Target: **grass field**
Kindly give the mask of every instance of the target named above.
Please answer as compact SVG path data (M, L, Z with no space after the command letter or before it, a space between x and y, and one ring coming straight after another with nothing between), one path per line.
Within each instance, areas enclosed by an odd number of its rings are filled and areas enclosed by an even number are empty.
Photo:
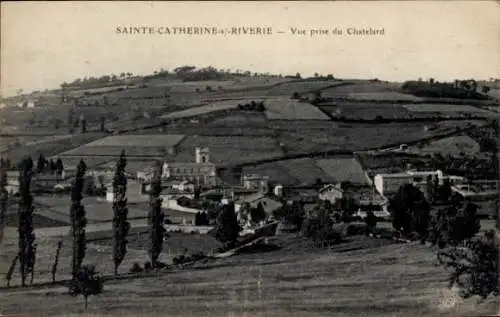
M225 100L227 101L222 101L198 107L193 107L188 109L175 112L169 113L165 115L161 116L161 118L168 119L174 119L194 117L212 112L228 110L237 108L238 103L244 102L239 100L238 101L234 100Z
M177 154L171 159L181 162L194 162L194 149L197 147L208 147L210 150L210 161L218 165L232 164L252 161L267 158L283 156L283 153L276 139L269 137L257 137L233 136L229 137L217 136L201 136L193 135L188 137L179 144Z
M462 153L468 155L473 155L479 153L481 149L479 144L475 140L468 136L455 136L433 141L420 147L416 146L410 147L409 151L419 153L425 154L430 153L439 153L442 155L458 155Z
M464 300L457 298L454 292L447 289L446 272L442 267L435 266L435 251L426 246L414 245L394 245L387 241L361 238L335 246L329 250L311 250L297 238L284 237L272 240L283 248L264 254L260 253L248 254L217 260L185 271L137 279L107 282L103 294L89 298L89 310L84 313L82 299L68 296L64 287L27 291L3 291L0 300L3 314L22 313L32 315L70 316L275 316L313 317L340 316L410 316L421 317L425 316L462 317L476 315L494 315L498 309L498 299L488 299L480 304L475 298ZM96 268L103 270L106 261L111 262L105 254L111 250L105 246L88 248L92 259L99 260ZM122 265L127 268L131 265L128 259L133 256L139 258L142 252L133 250ZM69 248L62 253L64 258L68 258ZM68 269L63 260L62 266Z
M128 156L161 157L168 153L168 148L173 148L182 141L186 137L183 135L178 135L174 134L170 135L126 135L110 136L94 141L72 150L61 153L58 156L80 156L84 157L101 156L108 156L119 157L123 149Z
M316 107L310 104L311 103L299 102L298 100L286 98L280 99L270 99L265 101L266 113L267 118L271 120L329 120L329 117Z
M320 179L324 182L332 182L335 180L317 165L317 162L313 159L307 158L299 159L289 160L278 162L279 165L286 169L287 173L296 179L300 181L300 184L305 185L312 185L316 183L317 179Z
M365 185L370 183L360 163L355 158L349 157L338 157L340 158L323 159L317 160L316 163L335 183L348 182Z
M410 117L410 112L405 108L400 105L388 103L381 104L350 102L340 102L333 106L320 106L320 108L327 112L332 114L337 117L343 116L347 119L374 120L380 117L387 119L406 119Z

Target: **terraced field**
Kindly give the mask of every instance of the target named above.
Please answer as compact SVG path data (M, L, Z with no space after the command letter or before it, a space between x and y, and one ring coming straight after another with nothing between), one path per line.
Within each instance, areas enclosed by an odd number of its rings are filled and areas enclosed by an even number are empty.
M166 119L171 119L188 118L197 116L212 112L228 110L233 109L237 109L238 103L244 103L244 100L225 100L198 107L191 107L191 108L166 114L160 117Z
M371 103L345 102L340 102L335 106L321 106L320 108L327 112L332 114L337 117L344 117L347 119L374 120L380 117L387 119L409 119L411 112L402 106L401 105L386 103L382 104L378 103L375 104Z

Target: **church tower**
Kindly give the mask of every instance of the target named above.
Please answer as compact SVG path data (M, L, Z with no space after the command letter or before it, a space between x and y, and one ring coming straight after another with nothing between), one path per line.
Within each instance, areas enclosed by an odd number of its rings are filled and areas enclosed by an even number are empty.
M209 148L201 148L197 147L195 150L195 162L199 164L208 163L210 162Z

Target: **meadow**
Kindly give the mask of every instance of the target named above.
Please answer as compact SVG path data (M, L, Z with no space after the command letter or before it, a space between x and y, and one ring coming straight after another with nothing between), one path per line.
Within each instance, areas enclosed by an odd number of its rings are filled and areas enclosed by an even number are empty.
M198 264L193 267L171 273L158 274L154 276L105 282L105 292L97 296L89 297L89 309L84 313L82 299L68 296L64 287L44 289L1 291L0 304L3 314L20 314L60 316L61 312L66 316L234 316L304 316L308 317L331 316L333 311L336 316L425 316L462 317L481 314L486 315L496 314L499 300L489 299L481 303L474 299L463 300L458 298L454 292L448 289L446 280L447 272L441 267L435 265L435 250L427 246L408 244L396 245L386 240L369 239L360 237L325 250L313 249L299 238L291 236L271 238L270 243L278 244L282 249L266 253L245 254ZM88 248L89 257L97 261L97 270L106 271L110 252L109 246L96 245ZM142 263L146 252L132 249L122 265L123 269L131 266L131 258ZM65 248L62 253L63 259L69 256L70 248ZM61 261L61 270L68 271L67 261Z
M269 120L329 120L329 117L322 112L321 110L307 102L299 102L298 100L286 98L282 98L280 99L270 99L265 101L266 115Z

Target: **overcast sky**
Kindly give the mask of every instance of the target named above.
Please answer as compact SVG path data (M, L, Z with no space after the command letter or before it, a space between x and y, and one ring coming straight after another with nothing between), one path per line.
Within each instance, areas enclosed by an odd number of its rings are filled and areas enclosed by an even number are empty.
M452 80L456 78L469 78L486 79L500 76L500 5L492 1L384 2L360 2L278 2L258 3L252 2L166 3L154 2L134 3L58 2L54 3L34 2L19 3L9 2L1 4L1 93L5 96L15 94L16 89L23 88L26 93L35 89L56 88L62 82L81 77L126 72L147 74L158 68L170 69L184 64L287 74L299 72L308 75L318 72L346 78L378 78L388 80L401 80L433 77L439 80ZM248 26L272 27L274 34L263 36L128 35L116 34L116 26L213 26L221 28ZM300 36L290 34L291 27L308 29L317 28L345 30L350 27L384 28L385 36ZM275 34L279 30L286 33Z

